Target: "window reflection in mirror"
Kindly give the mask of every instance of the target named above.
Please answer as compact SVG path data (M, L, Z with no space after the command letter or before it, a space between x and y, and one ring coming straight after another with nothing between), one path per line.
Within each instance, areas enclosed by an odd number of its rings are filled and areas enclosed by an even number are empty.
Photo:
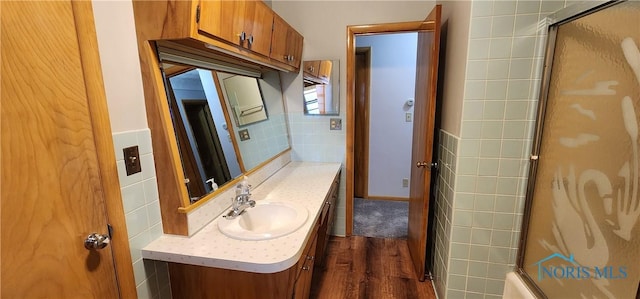
M216 187L221 186L289 148L288 136L279 77L279 72L264 72L263 78L258 79L244 76L218 72L207 69L164 62L163 66L165 77L165 83L176 139L180 153L187 188L191 203L214 191ZM263 117L257 120L232 123L231 119L238 107L251 106L260 106ZM258 98L256 102L245 105L230 101L225 86L233 86L230 90L239 87L234 84L241 81L240 90L236 89L235 94L240 95L241 91L247 94L247 90L257 92ZM233 84L228 84L224 79L237 78ZM267 119L267 110L272 115Z
M316 60L303 62L304 71L303 76L303 99L304 113L307 115L339 115L339 60Z

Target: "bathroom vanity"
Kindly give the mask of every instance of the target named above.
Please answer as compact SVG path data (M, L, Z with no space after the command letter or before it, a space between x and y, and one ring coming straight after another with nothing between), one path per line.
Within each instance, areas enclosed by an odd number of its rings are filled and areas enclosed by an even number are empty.
M189 237L172 235L164 235L144 248L142 254L144 258L165 261L169 264L172 292L176 298L308 298L314 265L322 262L329 233L333 223L335 203L338 195L341 164L333 163L290 162L258 186L253 188L251 198L256 201L258 206L263 202L272 202L289 203L305 207L308 212L307 218L300 228L286 235L280 237L256 241L239 239L222 234L218 226L218 221L231 221L219 216L214 219L202 229ZM251 207L244 212L251 213Z

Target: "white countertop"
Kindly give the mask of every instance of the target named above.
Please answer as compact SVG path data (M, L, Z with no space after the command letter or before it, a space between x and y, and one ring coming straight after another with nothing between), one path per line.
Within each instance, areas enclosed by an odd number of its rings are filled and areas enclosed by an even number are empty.
M163 235L142 249L142 258L164 261L235 270L262 273L274 273L288 269L296 263L301 255L312 228L318 218L325 198L337 173L341 167L340 163L291 162L278 171L259 186L252 190L252 199L258 202L264 200L286 202L294 202L305 206L309 212L307 220L301 228L287 235L270 240L252 241L237 240L226 236L219 231L217 223L220 219L224 219L220 216L209 223L201 230L190 237L171 235Z

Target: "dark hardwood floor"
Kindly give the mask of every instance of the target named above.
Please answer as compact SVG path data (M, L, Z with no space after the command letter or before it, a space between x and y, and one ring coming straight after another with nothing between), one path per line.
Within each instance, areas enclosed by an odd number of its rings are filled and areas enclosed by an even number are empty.
M316 265L314 272L310 298L329 298L344 299L361 298L384 299L407 298L436 298L432 285L430 281L420 282L417 278L410 258L406 239L386 239L355 236L347 237L332 237L329 241L324 265Z

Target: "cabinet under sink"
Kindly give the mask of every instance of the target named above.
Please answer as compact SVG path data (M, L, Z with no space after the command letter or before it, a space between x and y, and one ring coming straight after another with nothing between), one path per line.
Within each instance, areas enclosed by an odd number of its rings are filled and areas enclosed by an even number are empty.
M305 216L304 223L291 233L277 237L260 240L244 240L224 234L220 226L230 225L229 220L219 217L202 230L189 238L165 236L143 249L143 257L168 262L173 298L308 298L312 282L314 268L323 262L324 252L333 221L340 177L340 165L319 164L302 162L301 164L290 163L263 184L268 193L260 192L260 187L252 192L257 204L232 220L237 224L236 228L247 231L274 230L270 225L278 221L278 217L267 219L270 212L277 216L286 218L285 214L290 213L290 220L300 216ZM314 186L300 191L291 189L302 185L299 180L310 180L315 177ZM240 223L245 213L250 217L255 216L265 223ZM287 258L272 258L279 254ZM223 260L221 256L227 256L229 260ZM260 261L273 260L264 264Z

